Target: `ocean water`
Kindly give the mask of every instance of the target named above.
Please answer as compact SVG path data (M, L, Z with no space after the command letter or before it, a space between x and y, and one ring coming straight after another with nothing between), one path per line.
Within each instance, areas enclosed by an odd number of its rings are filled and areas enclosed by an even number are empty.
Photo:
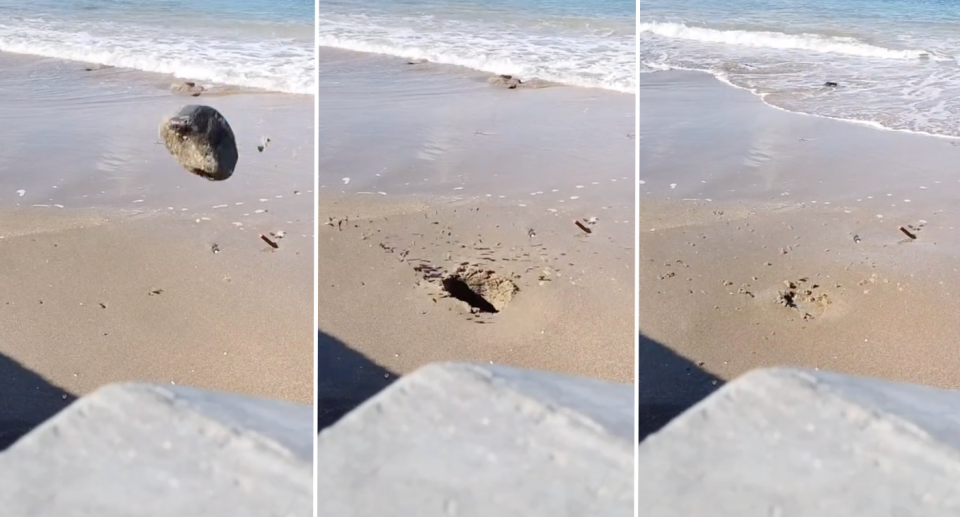
M178 77L288 93L313 94L315 89L314 41L314 1L310 0L40 0L21 1L0 0L0 52L15 53L65 59L174 75Z
M732 85L752 91L770 105L794 112L859 122L881 128L953 137L960 136L960 2L953 0L785 0L731 0L727 2L651 0L639 0L637 24L640 73L654 73L661 70L678 69L705 71ZM839 88L824 87L826 81L839 82Z
M634 94L636 87L636 25L635 0L381 0L318 0L318 46L414 59L425 59L435 63L457 65L495 74L510 74L582 87L600 88Z

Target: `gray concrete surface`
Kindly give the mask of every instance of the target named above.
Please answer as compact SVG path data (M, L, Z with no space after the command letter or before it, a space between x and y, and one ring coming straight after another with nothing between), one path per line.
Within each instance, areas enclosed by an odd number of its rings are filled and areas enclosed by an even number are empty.
M137 384L109 385L77 401L0 453L0 515L7 517L57 516L62 517L160 516L303 517L312 515L313 498L312 467L313 417L312 407L180 387Z
M405 376L328 428L318 436L318 515L349 517L394 515L484 517L632 516L634 504L634 434L635 404L632 386L505 367L458 364L433 364Z
M771 369L754 371L730 383L695 406L643 441L639 448L638 504L644 515L668 516L809 517L838 516L863 517L960 515L960 392L807 370Z

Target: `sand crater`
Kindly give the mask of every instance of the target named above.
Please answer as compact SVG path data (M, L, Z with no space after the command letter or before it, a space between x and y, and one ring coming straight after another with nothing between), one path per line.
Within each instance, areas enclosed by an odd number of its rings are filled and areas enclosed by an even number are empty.
M821 291L821 285L812 282L807 278L801 278L795 281L783 281L786 289L778 291L776 299L777 303L784 307L797 310L803 314L803 319L811 319L822 314L832 302L828 295Z
M453 298L467 304L473 313L483 313L496 314L502 312L513 299L519 288L511 279L500 275L494 271L473 265L462 264L452 272L446 272L434 266L424 265L414 268L422 275L424 279L440 288L446 297Z
M505 309L519 289L510 279L499 276L494 271L468 266L460 266L455 272L442 278L442 285L445 292L450 296L466 303L476 312L498 313Z

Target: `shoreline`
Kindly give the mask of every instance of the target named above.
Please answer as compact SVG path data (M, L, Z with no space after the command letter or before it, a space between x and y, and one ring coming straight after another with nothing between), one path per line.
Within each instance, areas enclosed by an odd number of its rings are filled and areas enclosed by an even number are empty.
M354 61L366 61L374 67L393 68L399 66L426 69L438 72L450 78L468 79L475 82L484 83L490 78L500 75L513 75L506 72L492 72L457 64L436 62L421 58L411 57L405 57L395 54L387 54L376 52L325 46L318 46L319 57L321 68L326 63L338 63ZM630 96L635 98L637 91L630 92L601 86L587 86L546 80L535 78L538 82L536 86L531 86L523 89L568 88L579 90L606 92L606 94ZM518 77L523 81L527 81L530 77Z
M960 343L949 325L960 303L955 264L960 251L955 239L960 223L952 201L960 197L960 180L951 176L951 163L960 151L944 139L871 128L771 109L750 93L733 89L699 73L666 74L641 83L641 111L640 170L639 316L641 337L669 349L722 381L757 367L791 365L960 389L960 364L952 352ZM673 381L678 392L689 388L690 380L679 374ZM640 376L652 375L653 364L640 364ZM917 238L912 240L898 229L902 226Z
M903 129L892 128L873 121L850 119L792 110L770 103L765 98L772 93L760 93L755 90L745 86L739 86L710 71L690 68L666 68L640 73L640 84L644 83L643 76L647 74L654 75L661 74L688 73L705 75L730 88L750 93L767 107L786 113L845 123L868 128L880 131L884 131L949 140L960 140L960 135L950 135Z

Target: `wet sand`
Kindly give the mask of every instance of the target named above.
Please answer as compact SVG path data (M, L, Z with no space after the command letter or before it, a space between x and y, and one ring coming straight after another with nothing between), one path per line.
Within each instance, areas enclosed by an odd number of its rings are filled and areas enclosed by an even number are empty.
M633 238L633 96L563 87L525 90L499 89L486 84L487 75L461 69L342 52L328 54L320 69L338 72L321 78L320 119L318 322L320 332L369 361L368 369L387 376L406 373L433 361L468 361L521 366L624 382L633 380L632 316L634 263ZM488 271L515 283L519 291L496 313L471 311L470 304L446 295L439 277L454 273L460 266ZM575 218L592 231L588 234L574 225ZM319 364L322 386L327 365Z
M864 126L788 113L770 108L749 93L733 89L701 74L664 72L641 80L640 177L639 318L641 335L723 381L760 366L794 365L960 389L960 360L955 352L960 343L954 322L960 303L957 261L960 220L954 206L960 197L960 180L952 170L959 152L956 141L872 129ZM687 390L685 376L677 375L666 389ZM657 365L640 364L640 376L655 376Z
M7 73L0 83L0 95L12 100L0 134L5 144L0 152L0 255L3 259L0 323L6 334L0 348L8 379L30 379L27 383L0 384L8 404L0 414L2 422L34 423L45 415L31 413L37 401L10 391L35 389L64 404L107 383L127 381L169 383L312 403L312 253L314 232L312 182L312 97L258 93L192 98L170 93L170 78L117 69L89 69L82 63L0 54ZM212 105L225 114L237 136L241 160L233 179L210 183L181 169L157 141L159 121L182 105L199 102ZM274 251L258 235L283 232ZM265 134L273 138L262 154L255 149Z

